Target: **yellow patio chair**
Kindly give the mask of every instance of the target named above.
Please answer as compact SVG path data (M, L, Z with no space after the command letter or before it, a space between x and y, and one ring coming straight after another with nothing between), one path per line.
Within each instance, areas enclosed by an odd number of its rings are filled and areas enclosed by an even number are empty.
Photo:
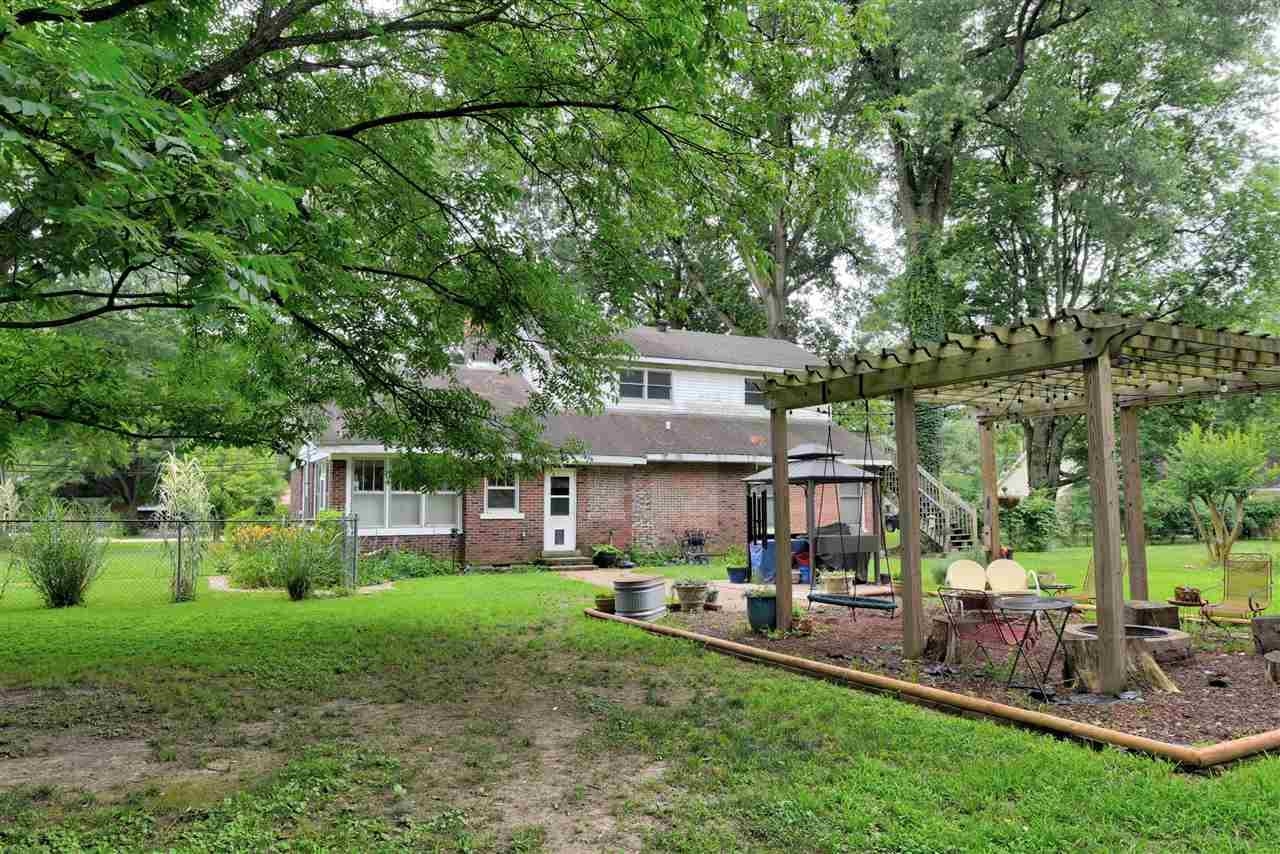
M1085 575L1078 591L1071 593L1066 597L1078 603L1094 603L1096 599L1096 581L1093 556L1090 556ZM1121 565L1122 591L1128 573L1128 567L1127 558L1122 552Z
M1207 595L1200 611L1207 623L1229 632L1227 620L1249 620L1262 614L1271 606L1273 588L1272 579L1272 557L1267 554L1239 554L1228 557L1224 563L1222 584L1212 589L1221 589L1221 596L1214 602Z
M948 588L981 591L986 589L987 581L986 572L981 565L971 560L964 559L953 562L947 569L944 586Z
M1027 570L1018 563L1010 559L998 559L990 564L986 570L987 585L993 593L1005 594L1032 593L1040 594L1038 578L1035 573Z

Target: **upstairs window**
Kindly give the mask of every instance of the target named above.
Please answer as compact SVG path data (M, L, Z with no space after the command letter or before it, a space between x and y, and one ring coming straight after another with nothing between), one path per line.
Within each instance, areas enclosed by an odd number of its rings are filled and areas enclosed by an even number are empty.
M636 369L623 369L619 375L619 389L620 397L625 400L651 400L670 401L672 394L672 375L670 371L660 371Z
M748 406L764 406L765 402L765 394L757 387L757 380L748 378L744 380L744 404Z

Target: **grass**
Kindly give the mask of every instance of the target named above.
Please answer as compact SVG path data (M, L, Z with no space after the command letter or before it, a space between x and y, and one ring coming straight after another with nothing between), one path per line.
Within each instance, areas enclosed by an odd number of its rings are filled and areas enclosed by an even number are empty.
M1147 550L1149 595L1152 600L1161 601L1172 598L1176 585L1198 587L1212 598L1212 588L1220 587L1222 580L1221 569L1209 563L1205 547L1198 543L1149 546ZM1046 552L1015 552L1014 559L1027 569L1055 574L1059 582L1080 586L1092 555L1092 546L1053 549ZM1241 541L1233 548L1234 553L1266 553L1276 555L1280 550L1280 543L1261 541ZM934 568L945 568L955 557L925 560L924 572L926 589L932 590L937 586L933 579ZM1271 612L1280 612L1280 602L1272 602ZM1128 596L1128 580L1124 588Z
M1152 759L1092 749L980 721L966 720L706 653L695 646L580 617L594 589L551 574L428 578L399 583L392 593L291 603L281 594L206 594L181 605L119 600L108 584L82 609L0 608L0 755L21 757L68 733L106 749L123 738L146 739L163 774L96 795L60 788L61 779L35 780L0 795L0 848L7 850L206 850L553 851L569 847L666 851L1271 851L1280 810L1280 759L1257 759L1213 777L1183 775ZM213 759L262 754L226 776L199 772Z

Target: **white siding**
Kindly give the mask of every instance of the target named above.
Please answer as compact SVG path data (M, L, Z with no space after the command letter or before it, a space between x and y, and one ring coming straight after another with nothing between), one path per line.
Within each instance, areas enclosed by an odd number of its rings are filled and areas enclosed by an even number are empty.
M684 369L666 364L647 365L638 360L628 366L635 369L669 371L672 375L672 398L670 402L646 400L618 399L614 388L615 400L608 408L622 410L656 412L660 411L738 416L768 417L765 407L745 404L745 379L760 379L759 373ZM823 419L826 412L813 408L793 411L792 417Z

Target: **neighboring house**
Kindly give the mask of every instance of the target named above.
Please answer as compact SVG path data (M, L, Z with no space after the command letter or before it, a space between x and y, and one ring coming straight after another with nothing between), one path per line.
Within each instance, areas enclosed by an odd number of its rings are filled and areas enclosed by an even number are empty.
M687 528L706 531L712 552L744 542L746 522L744 477L770 464L769 422L763 399L750 380L821 361L795 344L778 340L641 327L623 334L637 355L621 371L602 415L557 414L546 421L545 438L556 445L576 438L588 448L580 463L517 482L491 479L462 490L425 494L396 490L389 469L394 454L374 440L344 434L340 413L324 434L301 450L302 463L291 472L291 506L302 518L330 508L356 515L365 549L393 546L450 555L477 565L520 563L554 556L589 555L592 544L606 543L643 550L673 547ZM469 362L454 369L460 382L497 404L518 405L531 389L526 376L505 372L491 363ZM828 413L817 408L790 413L789 444L827 443ZM864 460L865 438L832 426L833 447L854 465L877 466L890 463L879 450ZM824 501L821 522L830 521L839 505L850 516L862 498ZM804 530L803 490L791 490L793 529Z

